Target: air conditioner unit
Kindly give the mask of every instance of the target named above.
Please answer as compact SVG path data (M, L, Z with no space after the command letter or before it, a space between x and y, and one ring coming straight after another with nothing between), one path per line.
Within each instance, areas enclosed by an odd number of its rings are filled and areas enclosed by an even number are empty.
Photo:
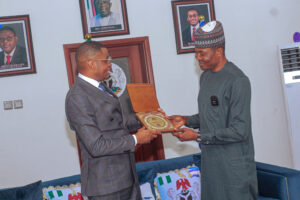
M292 147L293 160L295 169L300 170L300 43L294 43L286 45L279 47L280 61L280 67L281 75L286 107L290 138Z

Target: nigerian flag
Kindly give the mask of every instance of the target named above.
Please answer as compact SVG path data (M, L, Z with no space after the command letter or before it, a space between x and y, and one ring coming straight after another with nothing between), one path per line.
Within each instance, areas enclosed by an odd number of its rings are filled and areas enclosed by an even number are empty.
M157 178L157 181L159 184L161 186L165 184L168 184L172 182L171 179L170 175L166 175L168 176L161 176Z
M96 0L86 0L86 3L87 11L90 13L88 14L90 18L91 18L96 15L96 12L94 6L94 1Z
M74 199L80 199L81 195L81 189L80 185L75 185L73 186L67 187L55 188L51 187L48 189L43 190L43 192L48 199L51 200L63 200L70 199L69 196L70 194L73 200Z
M52 199L56 197L62 197L63 195L62 191L60 190L56 190L52 191L53 190L49 191L48 190L48 195L50 199Z

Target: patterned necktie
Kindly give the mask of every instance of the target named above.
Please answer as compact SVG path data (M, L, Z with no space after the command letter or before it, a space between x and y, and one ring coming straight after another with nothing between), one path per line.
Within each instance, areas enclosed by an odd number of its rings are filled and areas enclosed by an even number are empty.
M193 30L192 37L192 41L196 41L195 40L194 34L195 36L196 27L194 25Z
M112 95L110 91L106 88L102 82L100 82L98 87L104 92L108 94L109 94L109 95L114 97L114 95Z
M11 60L11 56L9 55L8 54L6 58L7 58L6 64L10 64Z

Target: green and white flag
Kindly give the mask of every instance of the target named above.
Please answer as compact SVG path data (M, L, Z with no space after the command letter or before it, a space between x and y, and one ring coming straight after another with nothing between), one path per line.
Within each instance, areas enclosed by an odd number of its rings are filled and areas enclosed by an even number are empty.
M171 179L170 175L166 175L168 176L161 176L157 178L159 179L157 179L160 186L166 184L167 183L168 184L172 182Z

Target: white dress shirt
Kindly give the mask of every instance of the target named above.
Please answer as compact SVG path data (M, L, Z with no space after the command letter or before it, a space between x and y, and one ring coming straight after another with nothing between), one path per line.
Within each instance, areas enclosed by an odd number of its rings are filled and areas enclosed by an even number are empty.
M191 38L193 38L193 27L195 26L190 26L191 32ZM199 22L195 27L195 32L200 26Z
M7 56L11 56L11 60L9 61L12 61L12 58L16 49L16 47L8 54L4 52L4 64L7 63Z

